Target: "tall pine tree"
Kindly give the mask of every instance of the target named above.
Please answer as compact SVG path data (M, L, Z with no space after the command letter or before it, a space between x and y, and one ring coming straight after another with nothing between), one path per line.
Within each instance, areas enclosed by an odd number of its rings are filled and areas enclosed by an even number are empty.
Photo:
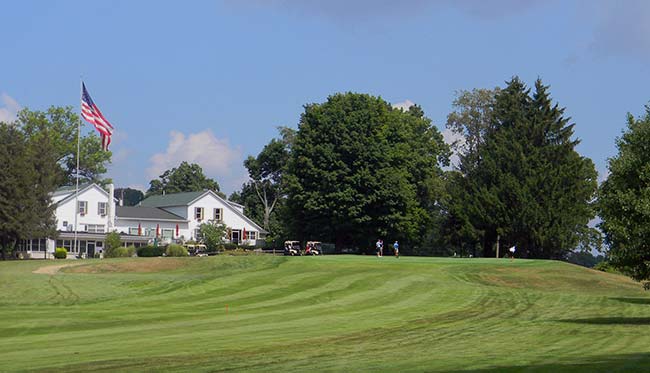
M574 150L579 141L572 139L574 125L564 115L564 109L552 104L547 88L539 79L535 85L535 93L531 96L530 91L516 76L508 84L506 88L497 95L493 118L494 122L486 134L475 165L465 165L462 177L453 178L455 187L463 191L449 205L449 218L457 222L453 226L459 227L459 222L466 222L460 227L467 229L469 224L473 229L463 236L467 239L479 237L484 256L494 256L494 245L499 237L502 246L517 246L519 254L525 257L542 258L561 258L569 251L577 247L581 239L592 231L586 224L595 216L591 203L597 187L595 167L590 159L581 156Z

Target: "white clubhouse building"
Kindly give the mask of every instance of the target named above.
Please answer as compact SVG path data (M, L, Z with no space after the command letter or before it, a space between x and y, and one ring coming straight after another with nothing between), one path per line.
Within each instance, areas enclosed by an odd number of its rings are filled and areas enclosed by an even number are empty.
M204 223L221 222L229 228L230 234L228 241L248 245L255 245L264 239L266 232L260 226L244 215L244 206L226 200L210 190L151 196L144 200L137 206L122 206L113 196L114 192L112 183L108 192L96 184L87 184L79 187L79 194L75 199L75 187L64 187L55 191L52 196L52 203L56 204L55 214L58 237L27 240L20 242L18 252L28 252L32 258L53 258L55 247L65 247L68 251L68 256L92 257L103 251L106 233L116 231L120 234L123 246L141 246L157 242L162 244L200 241L199 226ZM76 232L77 242L75 246L75 209L76 213Z

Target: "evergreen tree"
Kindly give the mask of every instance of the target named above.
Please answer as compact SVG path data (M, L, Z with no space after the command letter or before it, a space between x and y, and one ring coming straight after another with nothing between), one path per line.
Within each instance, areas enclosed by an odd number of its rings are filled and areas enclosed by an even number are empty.
M629 113L627 119L627 129L617 141L618 154L609 160L609 175L600 187L598 200L599 214L602 219L600 226L605 235L605 241L609 246L610 262L638 281L650 281L650 243L648 239L650 233L650 104L644 115L636 119ZM646 282L644 287L649 288L650 282Z
M29 138L18 126L0 123L0 164L4 165L3 170L0 174L0 250L4 259L7 252L12 251L20 240L25 239L48 237L54 237L55 229L54 206L51 202L50 195L56 188L60 170L57 166L56 152L51 141L52 137L46 125L42 127Z
M579 245L582 238L593 237L593 229L586 225L595 215L591 204L597 185L595 167L590 159L580 156L574 149L579 140L573 140L573 125L563 115L565 110L553 104L547 92L548 88L538 80L535 85L535 92L531 97L530 90L517 78L513 78L505 89L497 95L493 115L494 123L486 133L475 164L464 164L462 177L454 178L453 187L462 190L448 208L450 218L458 223L449 226L458 228L460 223L465 232L463 239L478 237L484 256L493 256L495 243L499 237L502 247L516 245L521 256L539 258L560 258Z

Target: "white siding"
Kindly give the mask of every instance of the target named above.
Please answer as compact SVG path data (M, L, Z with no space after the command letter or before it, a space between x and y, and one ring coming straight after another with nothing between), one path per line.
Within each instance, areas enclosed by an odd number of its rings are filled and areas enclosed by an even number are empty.
M242 230L245 228L247 232L254 231L258 233L256 235L259 239L259 230L244 219L234 211L234 207L232 205L223 202L211 194L207 194L188 206L186 212L190 217L189 230L193 233L201 224L213 219L214 213L214 208L221 208L223 216L222 217L223 223L228 227L234 230ZM204 221L198 221L194 216L195 207L204 207ZM246 243L254 244L254 240L248 240Z
M163 207L162 209L179 216L187 220L189 219L188 216L188 210L186 206L171 206L169 207ZM189 217L193 218L193 209L192 211L192 215L189 215Z
M94 184L93 186L79 194L78 201L87 201L87 212L84 216L78 215L78 231L84 231L86 225L90 224L95 225L103 225L106 231L108 224L108 215L103 216L99 215L98 208L98 202L108 203L108 197L107 193ZM74 230L75 215L76 207L75 199L74 197L56 207L57 230ZM64 221L74 228L68 228L63 226Z

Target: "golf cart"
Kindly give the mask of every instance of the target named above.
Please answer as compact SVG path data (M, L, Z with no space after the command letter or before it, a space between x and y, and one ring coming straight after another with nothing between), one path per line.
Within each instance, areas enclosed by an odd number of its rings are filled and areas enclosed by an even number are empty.
M207 252L207 248L206 245L202 244L186 244L185 247L187 248L189 256L197 256L201 257L204 256L208 256Z
M301 251L300 242L298 241L285 241L284 246L284 255L296 256L300 256L301 255Z
M321 242L317 241L308 241L306 245L305 254L306 255L322 255L322 249Z

